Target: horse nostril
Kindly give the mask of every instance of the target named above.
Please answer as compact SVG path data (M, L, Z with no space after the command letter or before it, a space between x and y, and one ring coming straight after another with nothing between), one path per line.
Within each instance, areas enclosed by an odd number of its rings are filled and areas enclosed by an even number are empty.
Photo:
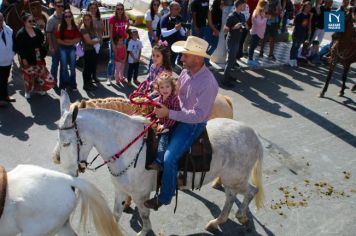
M53 159L54 164L60 164L61 162L60 161L60 157L58 156L54 156Z

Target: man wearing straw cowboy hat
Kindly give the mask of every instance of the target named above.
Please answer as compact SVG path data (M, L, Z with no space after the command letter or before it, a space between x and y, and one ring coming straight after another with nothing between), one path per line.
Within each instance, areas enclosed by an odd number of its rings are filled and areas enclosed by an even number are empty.
M162 205L168 205L174 195L176 185L178 168L177 163L184 153L188 150L195 139L201 134L205 127L215 99L218 92L218 85L213 73L204 65L204 58L211 58L206 52L209 45L205 40L193 36L189 36L186 41L178 41L171 46L173 52L182 53L182 60L184 68L179 77L177 84L176 89L180 104L181 111L170 110L165 106L161 104L161 108L155 108L155 112L158 118L168 117L171 119L176 120L178 124L173 128L169 144L164 156L163 181L162 187L159 196L148 200L144 203L146 207L156 210Z

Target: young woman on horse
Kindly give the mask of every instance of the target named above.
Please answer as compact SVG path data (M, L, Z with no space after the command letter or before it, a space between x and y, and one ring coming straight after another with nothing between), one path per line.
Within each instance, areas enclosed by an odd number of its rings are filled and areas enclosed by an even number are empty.
M61 79L59 87L62 88L70 87L73 91L77 91L76 75L75 70L75 59L76 61L75 52L75 46L81 39L81 35L74 21L72 12L68 9L64 11L62 19L57 32L55 33L55 37L56 37L59 45L60 63L60 67ZM68 72L68 65L70 68L70 75Z
M178 166L178 161L189 148L194 141L204 130L211 110L218 92L218 85L214 76L208 68L204 64L204 58L209 56L206 52L209 45L206 41L197 37L191 36L185 41L178 41L172 45L172 50L176 53L182 53L182 61L185 68L181 73L177 83L177 94L180 101L181 111L170 110L162 104L160 108L155 108L155 113L158 118L169 118L179 122L172 131L167 150L164 155L163 174L163 184L159 195L149 200L145 201L144 206L157 210L162 204L169 205L176 189Z
M149 73L147 77L145 82L148 83L149 88L148 89L149 92L153 92L153 84L156 80L157 76L163 72L167 73L172 74L172 67L170 57L170 51L168 47L168 43L165 41L161 41L160 39L157 44L153 46L152 51L152 63L149 69Z
M35 22L32 15L28 13L23 13L22 18L24 25L24 27L20 29L16 36L16 41L15 45L16 51L20 57L23 70L23 74L25 83L25 97L29 100L31 92L37 92L42 95L46 95L45 91L46 91L54 87L56 83L56 81L52 79L49 72L46 67L44 59L47 53L44 46L44 36L40 29L33 26Z

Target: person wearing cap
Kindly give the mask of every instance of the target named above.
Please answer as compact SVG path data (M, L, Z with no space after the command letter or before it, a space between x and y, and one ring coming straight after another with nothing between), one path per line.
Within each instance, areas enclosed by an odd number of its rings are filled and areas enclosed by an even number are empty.
M156 210L161 206L170 204L171 200L175 193L177 181L178 164L179 160L190 147L193 142L204 130L215 99L218 92L218 85L213 73L204 65L204 58L210 57L206 52L208 48L209 44L204 40L194 36L189 36L186 41L178 41L172 45L172 50L177 53L182 53L182 60L184 68L181 73L177 82L176 88L181 110L179 111L170 110L165 106L161 104L161 108L155 108L155 113L158 118L168 118L177 121L177 125L172 130L170 141L164 156L163 171L163 182L159 196L146 201L144 205L148 208Z

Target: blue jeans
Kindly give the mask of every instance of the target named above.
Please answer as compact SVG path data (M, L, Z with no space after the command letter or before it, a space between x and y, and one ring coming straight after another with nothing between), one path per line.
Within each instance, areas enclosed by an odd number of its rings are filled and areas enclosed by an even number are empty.
M206 34L206 39L209 44L209 49L208 47L207 53L210 55L212 55L217 47L219 38L218 36L214 36L213 33L212 29L209 27L207 27ZM209 60L210 59L205 58L205 64L208 64Z
M260 40L259 36L257 34L253 34L252 36L251 34L251 39L250 44L248 58L249 56L249 60L253 60L253 57L254 51L258 45L258 44Z
M162 166L163 166L164 159L164 155L167 149L169 143L169 139L170 135L171 132L165 132L167 133L160 134L160 137L157 152L156 158L155 162L156 162Z
M77 88L76 80L75 65L76 56L75 53L75 48L74 46L66 47L61 47L63 46L59 47L60 59L60 73L61 79L60 84L60 88L66 88L64 87L69 86L73 89ZM70 75L68 72L68 67L69 65Z
M59 50L58 48L52 56L52 62L50 72L51 70L51 76L52 74L53 78L57 80L58 70L59 63L60 61L60 55Z
M332 42L329 44L325 45L322 47L321 48L316 58L316 62L319 63L320 63L322 57L326 55L330 50L331 47L333 43Z
M160 203L167 205L171 202L171 200L174 195L176 189L176 185L178 169L178 163L184 153L188 151L191 145L195 140L203 131L206 125L206 122L196 124L178 123L172 131L167 149L164 155L164 160L163 177L161 190L159 196L158 196Z
M235 38L227 37L226 44L228 56L228 59L225 68L224 73L224 77L223 82L227 82L230 80L230 76L231 70L233 67L236 61L236 57L239 51L241 35L240 33L240 36L239 36Z
M112 43L111 41L108 41L109 57L109 61L107 67L107 76L108 78L112 78L114 77L115 67L115 60L113 48Z

